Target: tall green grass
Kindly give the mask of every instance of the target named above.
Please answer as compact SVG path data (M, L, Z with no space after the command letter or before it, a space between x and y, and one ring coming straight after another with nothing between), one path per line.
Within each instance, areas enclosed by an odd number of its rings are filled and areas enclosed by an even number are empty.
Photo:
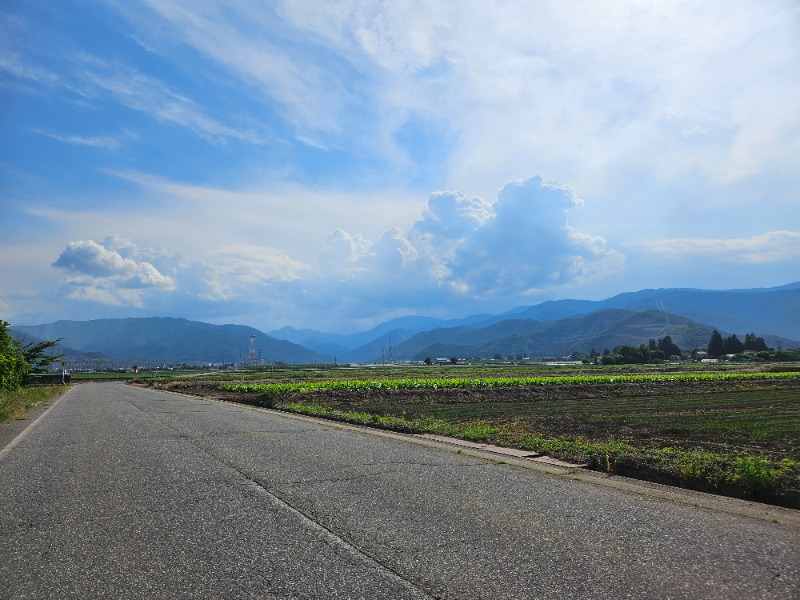
M64 386L31 386L27 387L23 387L15 391L0 391L0 422L21 418L27 412L33 409L40 403L57 395L65 390Z

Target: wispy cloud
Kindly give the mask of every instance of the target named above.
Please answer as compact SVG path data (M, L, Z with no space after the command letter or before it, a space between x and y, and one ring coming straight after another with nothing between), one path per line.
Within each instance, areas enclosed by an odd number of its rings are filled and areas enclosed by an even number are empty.
M253 131L236 129L226 125L209 116L192 100L185 95L175 91L162 81L121 64L108 62L91 56L83 56L85 67L80 76L81 80L87 82L89 87L84 89L97 97L106 97L127 107L144 113L160 121L173 124L190 130L199 137L213 143L221 143L229 139L234 139L256 144L265 143L265 139Z
M159 0L147 3L147 9L118 3L117 8L142 35L148 38L147 47L167 54L170 47L157 41L167 31L171 40L192 49L206 59L213 61L246 86L245 93L278 103L286 119L301 131L342 131L342 106L354 100L347 84L336 76L336 70L348 67L333 55L328 55L327 64L320 64L319 59L325 56L318 49L315 53L313 39L305 38L299 44L295 33L287 27L287 22L271 8L261 3L241 2L226 5L190 3L170 0Z
M46 87L52 87L60 84L61 80L59 75L43 67L29 64L17 55L10 53L0 53L0 70L15 78L20 80L33 82Z
M540 3L512 2L494 6L488 26L483 3L326 3L322 6L294 2L284 7L287 18L297 27L321 37L336 52L373 71L373 92L382 104L401 116L417 112L447 123L461 138L452 158L453 178L463 185L475 185L482 174L518 172L531 162L547 173L597 185L604 171L622 162L639 164L661 176L672 177L697 169L722 182L735 181L768 166L786 171L786 150L795 148L800 115L796 110L800 77L796 68L799 9L796 3L703 3L636 4L616 2Z
M73 97L73 102L96 110L98 102L112 102L147 115L156 120L186 129L207 142L219 145L231 140L257 145L268 143L266 129L250 117L246 126L234 126L209 115L209 111L190 97L189 93L177 90L172 86L157 78L146 74L131 66L84 53L74 57L63 57L63 68L58 74L33 62L29 59L11 53L0 57L0 70L22 83L35 85L48 90L62 90ZM62 136L41 130L36 132L70 143L113 149L117 147L111 138L78 135Z
M93 147L108 150L115 150L121 146L125 137L130 136L92 136L70 135L62 135L47 131L34 129L33 132L65 143L81 146Z
M194 76L196 83L226 90L241 101L246 125L237 124L203 106L196 95L129 66L84 55L81 76L92 93L185 129L214 144L232 140L261 145L270 138L264 123L277 113L290 130L285 138L324 150L335 147L357 155L372 153L401 168L406 160L419 170L425 159L415 154L417 138L403 138L411 122L428 122L440 135L424 139L444 158L439 181L467 186L487 196L490 184L532 169L595 190L620 164L633 164L665 179L700 173L725 185L766 169L787 173L794 167L791 157L800 151L800 116L793 108L800 100L800 77L796 69L798 6L792 2L678 3L638 5L623 3L536 4L516 0L492 7L489 19L485 3L286 2L272 7L250 0L225 5L171 0L110 4L127 22L139 46L182 69L194 63L207 66Z
M719 239L707 238L682 238L655 240L638 244L641 249L651 254L686 257L695 256L699 260L711 258L732 263L759 264L782 262L795 262L800 260L800 232L788 231L772 231L746 238Z

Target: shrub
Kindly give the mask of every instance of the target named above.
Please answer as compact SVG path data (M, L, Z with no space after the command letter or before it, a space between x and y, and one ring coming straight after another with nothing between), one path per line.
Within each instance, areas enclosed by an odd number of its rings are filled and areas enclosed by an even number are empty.
M26 379L30 370L25 358L23 351L12 337L8 331L9 323L0 320L0 390L12 391L18 389Z

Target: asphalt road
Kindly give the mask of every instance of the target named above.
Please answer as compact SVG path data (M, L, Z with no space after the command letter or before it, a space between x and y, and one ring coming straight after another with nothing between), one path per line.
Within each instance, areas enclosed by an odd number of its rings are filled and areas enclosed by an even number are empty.
M800 598L800 522L797 513L655 486L629 485L620 478L547 473L511 460L270 412L111 383L91 383L74 387L0 453L0 598L489 598L676 598L763 599Z

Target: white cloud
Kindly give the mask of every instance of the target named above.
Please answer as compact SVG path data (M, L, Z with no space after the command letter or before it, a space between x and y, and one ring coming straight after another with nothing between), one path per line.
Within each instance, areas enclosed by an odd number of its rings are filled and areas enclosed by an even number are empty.
M467 198L463 193L439 192L432 194L422 216L405 234L398 228L389 229L373 242L340 230L331 235L318 274L305 282L306 287L323 286L329 296L346 297L348 305L358 305L363 312L376 303L384 310L438 308L453 302L477 305L488 299L511 304L529 296L619 273L625 261L622 254L607 247L602 237L576 231L567 224L567 214L581 207L583 202L567 187L536 177L510 182L499 191L497 202L491 205L478 198ZM332 279L347 282L332 294Z
M30 81L48 88L56 86L60 83L60 79L58 75L47 69L39 66L30 65L17 55L4 52L0 54L0 71L4 71L16 79L26 81Z
M100 244L90 240L70 242L53 265L71 275L66 281L72 299L142 306L146 299L151 306L163 306L165 292L180 291L183 301L235 306L245 312L290 305L298 318L306 319L324 306L326 319L354 319L390 312L442 310L451 303L478 308L486 299L510 305L540 293L619 273L625 258L618 252L608 248L603 237L577 231L567 223L567 215L582 206L582 200L567 187L536 177L510 182L501 189L494 204L457 192L435 192L419 217L407 230L391 226L373 240L338 229L329 235L316 261L307 263L264 244L208 243L206 251L187 260L162 247L144 247L126 237L111 234Z
M138 137L135 133L128 131L118 135L101 135L97 136L75 135L63 135L43 130L33 129L33 132L62 142L74 145L109 150L115 150L121 147L126 141L134 139Z
M226 125L211 117L189 97L172 89L164 82L122 64L114 63L92 56L82 55L83 68L79 75L77 85L81 86L83 94L92 97L109 98L131 109L142 112L160 121L186 128L202 139L212 143L222 143L229 139L235 139L255 144L265 143L265 137L251 130L243 130Z
M143 290L157 290L163 292L170 292L176 289L175 279L161 273L149 262L138 260L140 253L129 241L114 237L107 238L110 248L90 240L69 242L53 264L71 275L63 282L71 289L69 293L71 298L111 304L131 304L137 306L141 305ZM125 241L125 246L119 249L134 250L131 254L137 258L126 258L116 249L119 241Z
M34 132L66 143L82 146L85 146L110 150L114 150L120 147L121 143L120 139L112 136L82 136L78 135L66 136L38 130L34 130Z
M738 264L761 264L781 262L797 262L800 258L800 232L786 231L772 231L747 238L717 239L709 238L681 238L657 240L637 244L641 249L651 254L669 257L684 257L695 256L699 260L713 259Z
M593 193L597 202L622 202L610 174L626 166L663 182L690 175L724 185L765 172L794 173L800 148L800 115L794 108L800 101L800 76L796 67L800 8L789 0L757 4L748 0L635 4L620 2L536 3L514 0L500 4L470 1L456 3L404 2L286 2L270 6L251 0L228 4L154 0L111 3L146 50L182 69L205 65L192 78L240 98L245 126L233 124L200 105L199 95L120 63L84 55L79 78L70 84L82 93L108 99L189 130L214 144L232 140L258 145L276 133L266 122L275 110L290 130L285 137L322 151L344 151L357 160L376 155L402 175L425 168L436 168L438 187L465 186L488 198L495 192L489 185L534 168ZM431 167L399 138L411 123L426 122L439 134L424 142L439 146L441 164ZM16 73L26 72L20 65L8 64Z
M232 76L246 85L249 93L273 99L283 108L284 116L299 130L341 131L340 106L354 102L347 85L331 74L336 65L335 58L330 56L327 65L317 63L321 55L313 51L314 40L305 38L300 45L294 33L271 7L262 3L242 2L223 4L187 2L179 0L158 0L134 7L126 3L117 3L118 10L148 38L148 47L168 56L175 43L188 47L221 66Z
M618 252L606 249L604 240L598 236L588 236L576 233L567 223L568 213L582 208L583 202L570 188L536 177L528 179L512 181L500 189L497 202L493 206L495 217L457 248L453 262L449 265L457 281L475 294L494 296L538 293L545 289L573 284L598 275L619 270L624 259Z
M214 265L216 271L220 277L227 276L235 281L248 284L263 283L289 282L300 279L309 267L303 263L269 247L239 244L223 246L206 254L204 260Z
M467 198L463 192L436 192L430 196L426 207L423 213L423 219L415 224L414 231L420 235L429 235L436 237L459 238L470 234L490 220L494 215L490 204L477 197Z
M356 262L365 256L372 244L360 235L352 235L338 228L328 236L321 256L319 261L321 269L326 271L335 270L339 270L348 265Z
M260 181L242 189L192 185L131 171L114 171L113 175L140 187L142 193L125 211L125 226L119 225L120 211L99 216L96 210L77 218L79 222L91 222L93 229L118 230L124 227L125 234L149 235L162 240L172 239L171 246L179 245L183 253L199 257L218 248L240 245L269 248L307 263L316 261L331 230L346 228L359 231L361 236L377 238L391 223L402 227L413 222L419 211L419 198L386 187L377 192L346 192L308 187L282 182ZM192 230L181 231L172 226L173 221L191 218ZM155 222L147 213L154 198L160 199L157 205L159 217ZM70 219L69 215L49 214L51 218ZM199 238L193 231L209 232L206 237Z
M449 180L487 192L487 183L533 166L594 191L612 166L628 162L667 180L696 170L723 184L769 168L791 173L798 146L800 72L797 67L799 9L795 2L694 2L645 3L609 2L531 3L523 0L490 4L483 3L369 2L287 3L283 12L294 25L321 37L331 48L371 73L373 100L396 114L395 127L415 113L443 122L460 137L451 157Z

